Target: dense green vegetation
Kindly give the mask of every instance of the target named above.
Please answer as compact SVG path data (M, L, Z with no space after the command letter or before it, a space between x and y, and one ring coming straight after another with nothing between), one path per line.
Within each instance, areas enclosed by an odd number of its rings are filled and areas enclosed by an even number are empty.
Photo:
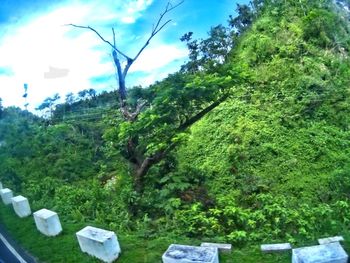
M47 100L41 107L50 111L45 119L13 107L7 108L0 107L0 180L8 187L29 198L33 211L44 207L58 212L66 230L50 247L55 247L61 242L69 244L75 242L74 233L87 223L116 231L126 249L121 262L156 262L169 243L180 242L197 244L201 240L229 242L241 247L237 254L225 256L226 263L238 256L245 262L256 262L263 257L256 249L251 252L246 245L262 242L287 241L297 244L311 244L317 237L338 234L347 235L350 224L350 64L349 56L350 46L348 13L328 0L272 1L253 1L252 7L238 6L239 16L228 20L230 25L213 27L207 39L194 41L190 32L181 39L187 44L190 52L189 60L180 71L146 89L135 87L129 90L128 104L137 109L139 101L144 101L146 105L133 121L125 121L117 106L116 93L95 94L92 90L80 93L78 101L73 101L71 93L66 99L66 103L54 106L54 97ZM13 230L22 222L26 229L32 228L38 242L31 219L19 220L7 208L0 208L0 221ZM14 234L34 254L46 261L45 251L39 251L28 235ZM264 262L287 262L287 256L264 256ZM51 262L65 261L57 255ZM146 162L147 170L139 170ZM350 1L338 1L348 6Z
M14 238L40 259L40 262L74 262L85 263L100 262L100 261L81 253L75 234L76 230L84 227L83 223L64 222L63 227L63 233L54 238L45 237L36 230L34 222L32 218L21 219L16 216L11 208L0 205L0 223L6 225L9 231L13 233ZM170 243L177 243L193 245L199 245L201 241L184 237L169 235L161 236L157 238L147 239L140 238L140 236L131 234L118 234L118 239L121 245L122 254L117 261L119 263L128 263L132 262L139 263L161 263L161 257L164 252ZM220 255L220 263L245 262L249 263L264 262L275 263L290 262L290 253L273 255L269 254L261 254L258 246L237 250L233 253L228 253Z
M283 5L267 10L240 42L232 55L231 67L240 68L248 80L243 87L237 90L230 100L222 104L203 120L192 128L191 136L178 152L177 157L179 164L176 173L185 174L191 171L191 179L198 177L198 186L208 190L207 195L214 205L209 208L198 202L189 206L188 210L179 212L181 216L185 215L183 222L195 233L204 228L208 235L215 235L219 232L233 241L287 238L292 241L298 236L310 239L321 233L337 233L348 223L349 211L347 179L349 175L349 122L349 63L348 56L349 44L348 25L336 14L318 6L324 6L320 3L305 5L290 3L295 7Z

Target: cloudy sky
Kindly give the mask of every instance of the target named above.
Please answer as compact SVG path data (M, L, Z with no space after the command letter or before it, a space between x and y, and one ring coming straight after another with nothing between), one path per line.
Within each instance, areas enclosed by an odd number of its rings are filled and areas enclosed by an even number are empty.
M114 75L115 70L110 55L110 47L105 44L92 31L65 26L70 23L93 27L101 33L105 39L112 41L112 34L111 27L115 28L118 48L131 57L135 56L137 52L143 45L159 15L167 4L167 0L22 0L0 0L0 96L5 106L15 105L23 108L24 103L24 82L28 85L28 101L30 111L38 106L44 99L58 92L63 97L70 92L76 93L81 90L92 88L98 91L116 89L116 83ZM179 39L186 32L193 31L196 38L204 38L211 27L221 23L226 25L227 17L234 12L237 0L185 0L185 2L169 14L165 19L172 19L171 23L154 38L148 47L130 69L129 74L126 80L128 86L137 85L147 86L157 80L164 78L170 73L178 70L187 58L187 50L185 46ZM248 0L238 0L239 4ZM173 4L178 0L172 0Z

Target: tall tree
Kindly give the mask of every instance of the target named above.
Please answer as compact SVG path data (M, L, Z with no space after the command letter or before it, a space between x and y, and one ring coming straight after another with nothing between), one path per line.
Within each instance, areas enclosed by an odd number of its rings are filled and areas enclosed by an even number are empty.
M69 105L73 104L75 102L75 98L73 93L71 92L70 92L66 94L65 99L65 103Z
M182 71L191 73L195 73L199 71L214 72L219 64L223 64L226 60L230 51L233 47L234 43L231 33L230 29L222 25L217 25L219 26L212 27L208 33L209 37L205 39L192 39L193 32L189 32L184 35L180 38L181 41L186 43L189 53L189 60L186 64L182 66Z
M69 24L74 27L92 30L104 42L112 48L112 57L117 70L119 103L121 119L117 121L115 129L108 133L112 139L120 144L122 153L130 162L134 168L134 177L135 189L139 194L143 192L145 177L152 166L158 163L168 155L179 143L183 134L187 129L226 99L229 95L226 88L231 86L231 76L220 76L216 73L200 76L192 76L186 73L179 73L170 76L165 80L142 92L138 89L132 89L138 94L143 94L136 101L128 96L125 80L129 69L153 39L171 20L164 21L164 16L183 3L174 4L168 3L153 27L151 33L144 44L133 58L127 55L117 47L114 29L112 27L113 42L108 41L95 29L89 26ZM220 48L224 48L220 42L224 29L220 26L212 30L213 40L206 42L211 45L206 49L208 58L214 50L218 52L214 57L219 63L221 54ZM126 62L123 68L122 57Z
M157 21L153 27L150 35L134 57L129 56L124 52L120 50L117 46L115 31L112 27L113 43L107 40L95 29L89 26L84 26L72 24L68 25L79 28L88 29L92 31L104 42L109 45L112 49L112 55L115 66L117 70L118 88L119 93L119 97L120 109L125 120L130 121L135 121L145 105L144 101L139 103L136 108L132 109L129 106L127 102L127 94L126 79L128 72L130 68L149 44L152 39L171 21L170 19L164 22L164 19L167 14L183 3L182 1L174 5L168 2L164 11L160 15ZM124 59L126 62L123 67L121 59Z
M88 88L87 94L88 92L89 99L94 99L96 96L96 90L95 90L91 88L89 90Z
M252 23L257 11L260 6L260 2L258 1L254 1L250 3L252 7L248 6L250 5L241 4L237 4L237 6L236 10L238 14L238 16L234 17L230 14L229 20L229 24L238 35L244 32Z
M37 110L43 111L47 118L51 119L53 115L53 113L57 104L57 103L60 98L59 94L57 93L50 97L46 98L36 109Z

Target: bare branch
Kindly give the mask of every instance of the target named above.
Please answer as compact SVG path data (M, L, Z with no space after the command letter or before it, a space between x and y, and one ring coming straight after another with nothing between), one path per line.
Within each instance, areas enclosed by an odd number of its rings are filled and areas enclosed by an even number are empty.
M109 45L113 50L112 54L115 66L116 66L119 85L119 93L120 109L125 120L131 121L135 121L142 110L146 104L145 102L139 101L134 112L130 112L126 100L127 95L125 81L128 71L134 62L140 55L143 51L149 44L153 37L161 31L172 20L163 21L165 15L180 5L185 1L182 0L175 5L168 2L164 10L160 15L155 25L153 25L151 33L145 43L138 52L134 58L128 56L116 47L116 37L114 28L112 26L113 43L107 40L95 29L89 26L84 26L73 24L68 24L68 26L72 26L78 28L87 29L93 31L101 40ZM123 56L127 62L123 69L120 61L118 55Z
M96 30L93 28L89 26L84 26L72 24L68 24L66 25L71 26L79 28L88 29L94 32L102 41L106 43L110 46L111 46L113 50L114 50L126 58L127 60L132 58L129 57L124 53L117 48L115 44L114 45L107 40L103 38L101 34ZM114 29L113 30L114 32Z
M129 59L128 58L127 63L124 68L123 73L124 78L125 78L127 74L129 69L133 63L134 61L134 59Z
M71 26L79 28L88 29L94 32L98 35L101 40L108 44L114 49L115 49L115 46L112 44L107 40L105 40L99 32L93 28L89 26L84 26L72 24L68 24L66 25Z
M133 118L136 119L141 112L144 107L145 107L147 103L148 102L142 100L138 101L136 108L136 109L133 114Z
M181 1L175 5L172 5L169 1L167 4L165 10L161 13L159 18L155 26L153 25L152 31L151 34L143 46L136 55L133 59L134 62L140 55L143 51L149 44L152 38L168 24L171 20L166 21L166 22L161 25L163 19L165 15L182 4L185 1L183 0Z
M155 31L154 36L156 34L164 28L164 26L166 26L169 22L173 21L171 19L167 21L159 28L159 29Z
M198 113L187 120L178 127L178 131L183 131L198 121L208 113L218 106L228 98L230 96L227 94L225 94L217 100L199 112Z
M115 48L116 44L116 41L114 28L112 26L113 40L113 45Z
M79 28L88 29L94 32L101 40L109 45L115 51L121 55L127 60L127 64L126 64L122 73L122 76L125 78L127 74L129 69L134 62L140 55L149 44L152 38L162 30L167 24L171 22L171 20L165 21L167 22L162 23L162 21L165 15L182 4L185 1L183 0L174 5L169 2L167 4L165 10L161 13L159 18L156 23L152 28L151 34L134 58L131 58L124 53L116 47L116 41L114 28L112 28L113 38L113 44L104 38L98 31L93 28L89 26L84 26L72 24L67 24L67 25ZM118 72L118 75L120 78L121 74L120 76Z

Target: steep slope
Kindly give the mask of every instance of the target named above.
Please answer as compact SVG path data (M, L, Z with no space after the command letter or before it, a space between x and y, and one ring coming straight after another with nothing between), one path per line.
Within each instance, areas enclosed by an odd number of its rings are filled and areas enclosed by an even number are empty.
M311 237L317 232L337 232L343 223L349 220L349 204L340 200L348 200L350 185L350 62L349 58L350 44L348 23L329 1L276 1L265 9L264 13L242 39L232 55L229 68L238 72L248 80L244 86L237 87L236 91L230 100L223 104L199 123L194 126L188 143L178 151L179 174L189 173L193 176L199 178L199 186L208 189L209 195L215 205L207 207L197 204L197 211L201 216L183 223L189 228L195 229L193 233L203 228L209 236L212 232L209 227L217 227L216 232L225 234L227 238L234 241L259 239L268 237L277 239L287 235L291 240L293 236ZM192 207L181 213L180 219L190 218Z

